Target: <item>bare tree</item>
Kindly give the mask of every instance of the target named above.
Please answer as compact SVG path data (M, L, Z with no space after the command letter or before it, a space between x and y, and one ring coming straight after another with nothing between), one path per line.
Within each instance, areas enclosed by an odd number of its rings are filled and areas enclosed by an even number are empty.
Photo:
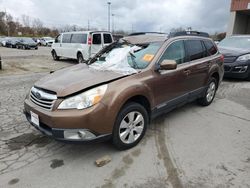
M26 15L22 15L21 18L22 18L22 22L25 27L30 27L30 17Z

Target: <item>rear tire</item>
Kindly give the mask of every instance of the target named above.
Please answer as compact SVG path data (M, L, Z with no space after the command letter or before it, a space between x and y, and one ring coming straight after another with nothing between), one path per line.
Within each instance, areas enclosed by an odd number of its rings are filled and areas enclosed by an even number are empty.
M84 61L83 55L80 53L77 54L77 59L78 63L83 63Z
M52 53L53 60L58 61L59 59L59 55L58 57L55 50L54 50L50 53Z
M210 105L213 101L214 97L215 97L218 85L218 81L213 77L212 77L209 82L208 84L208 88L207 86L205 94L201 99L200 97L197 101L200 105L205 106L206 106Z
M132 102L130 102L123 107L117 116L113 130L112 141L113 139L113 144L117 149L121 150L125 150L133 147L137 145L143 137L146 131L148 124L149 120L147 111L146 110L143 106L138 103Z

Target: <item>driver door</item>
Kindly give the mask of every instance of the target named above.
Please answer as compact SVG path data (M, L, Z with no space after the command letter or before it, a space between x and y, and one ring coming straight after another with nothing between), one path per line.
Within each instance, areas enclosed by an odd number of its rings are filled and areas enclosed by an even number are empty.
M168 45L160 58L158 62L160 64L164 60L175 60L177 64L177 68L174 70L160 70L154 72L154 79L152 79L151 87L153 91L155 100L156 110L162 110L171 109L179 104L184 103L188 100L188 95L190 91L188 83L189 75L189 71L190 65L187 61L185 49L183 40L179 40L173 42Z

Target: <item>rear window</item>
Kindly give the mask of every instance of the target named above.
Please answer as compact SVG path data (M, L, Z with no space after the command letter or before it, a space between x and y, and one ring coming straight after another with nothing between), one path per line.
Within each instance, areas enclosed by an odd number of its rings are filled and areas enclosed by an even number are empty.
M93 34L93 42L91 43L96 44L101 44L101 34Z
M201 41L199 40L188 40L186 41L185 42L186 46L189 57L190 62L191 61L203 58L206 54L206 50L205 49L202 45Z
M71 43L77 43L86 44L87 40L87 34L73 34L71 39Z
M110 34L103 34L104 38L104 43L112 43L112 38Z
M71 38L71 34L63 34L62 43L70 43Z
M209 55L213 55L217 53L217 49L211 41L205 40L204 43Z

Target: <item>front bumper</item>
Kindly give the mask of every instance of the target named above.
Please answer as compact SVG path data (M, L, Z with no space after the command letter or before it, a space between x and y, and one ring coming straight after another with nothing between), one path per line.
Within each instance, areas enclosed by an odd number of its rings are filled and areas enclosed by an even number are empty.
M224 77L229 78L229 77L233 78L237 78L244 79L249 77L250 75L250 61L244 62L240 62L236 61L232 63L230 63L224 62Z
M51 111L43 109L37 106L28 99L25 99L24 106L24 113L29 123L44 134L48 136L52 137L58 140L70 141L75 142L84 142L104 140L109 139L111 136L113 124L108 120L111 118L105 118L107 114L105 111L105 106L102 104L98 104L90 108L81 111L79 110L59 110ZM37 114L39 118L39 126L38 126L31 122L31 112ZM81 135L86 133L86 137ZM91 135L90 137L87 135Z
M31 125L45 135L49 137L51 137L57 140L63 141L74 142L88 142L99 141L103 141L107 140L111 138L111 134L102 134L100 135L92 133L91 131L86 129L64 129L52 128L41 122L40 122L39 126L35 125L32 121L31 123L31 115L27 112L24 109L24 113L26 117L26 118ZM70 138L66 136L65 132L69 132L67 131L74 132L75 132L77 135L79 131L91 132L94 136L90 138L83 138L85 137L79 138Z

